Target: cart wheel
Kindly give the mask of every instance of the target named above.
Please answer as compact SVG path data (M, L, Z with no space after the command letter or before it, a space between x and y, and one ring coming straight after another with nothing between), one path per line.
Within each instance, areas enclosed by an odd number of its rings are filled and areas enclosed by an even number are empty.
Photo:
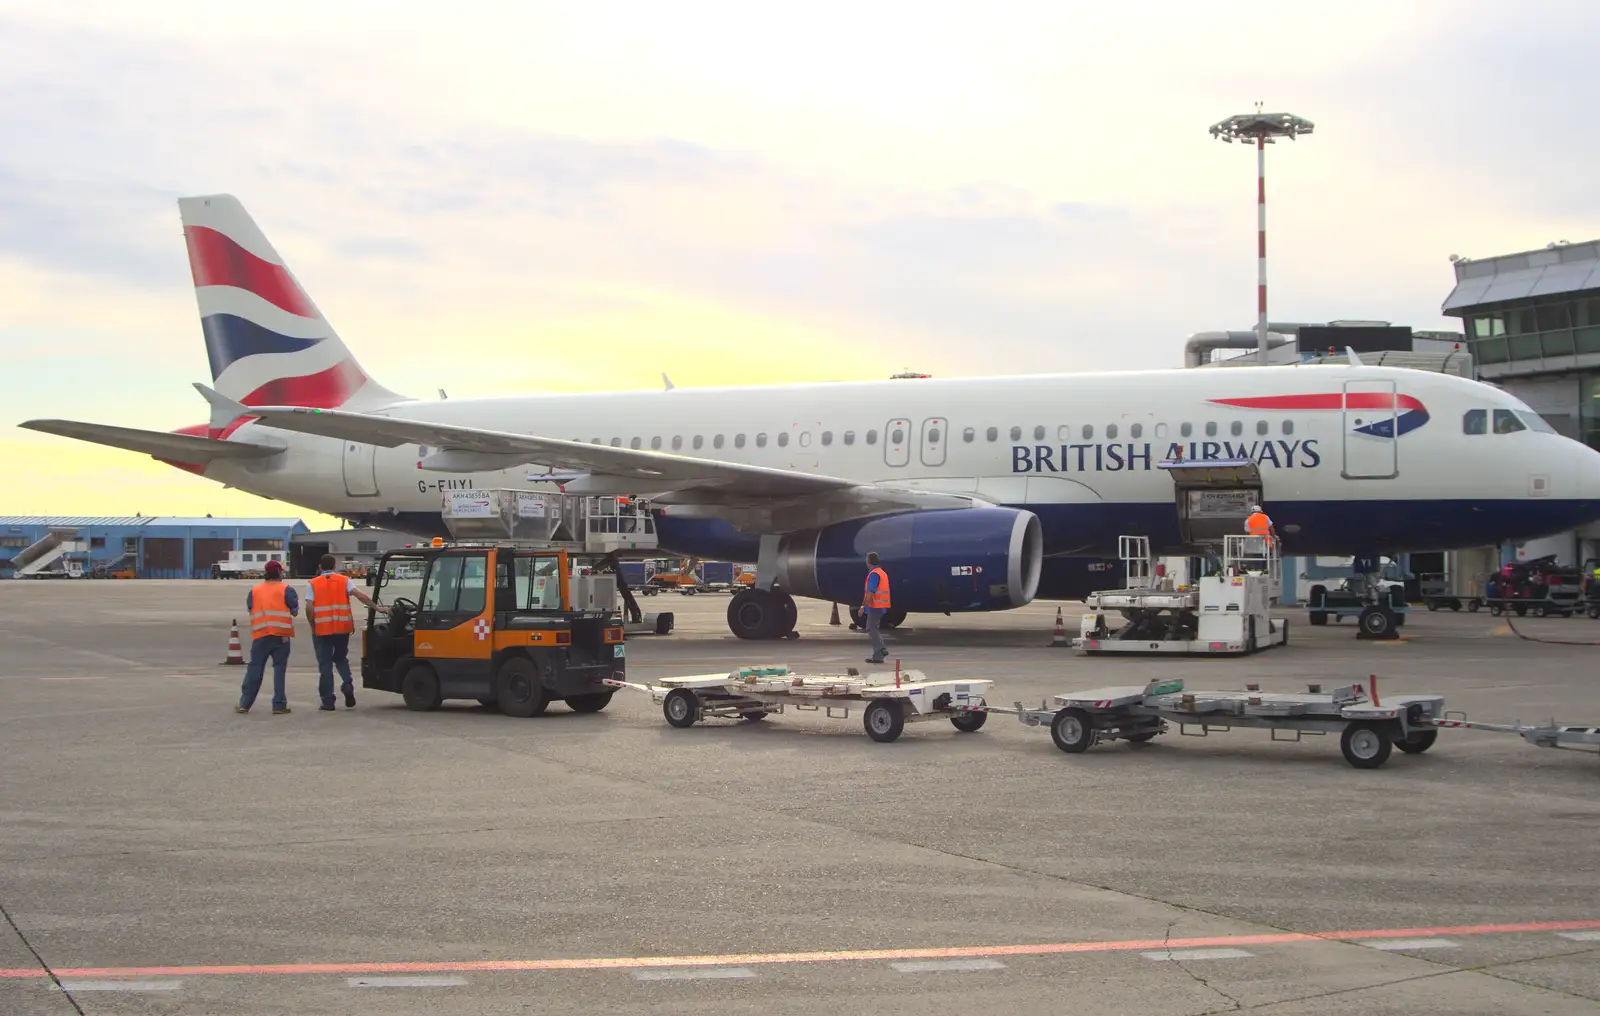
M1138 733L1126 735L1124 739L1134 744L1144 744L1149 742L1157 736L1157 731L1146 731Z
M1534 606L1531 610L1532 616L1537 618L1546 616L1547 612L1546 607L1542 606Z
M1588 609L1588 616L1592 619L1600 619L1600 606L1593 606Z
M1247 655L1257 653L1259 648L1258 644L1256 624L1256 618L1252 616L1247 619L1247 627L1245 651Z
M1492 616L1501 616L1503 612L1503 607L1498 604L1491 604L1489 607L1489 611Z
M478 698L477 701L480 706L491 709L497 708L497 701L493 698Z
M1460 612L1462 604L1459 600L1451 601L1450 609L1455 612Z
M988 716L987 712L974 712L960 711L951 715L950 719L956 730L963 732L975 732L984 726ZM981 699L977 705L986 706L986 701Z
M1439 605L1437 601L1430 600L1426 602L1427 609L1431 612L1435 612L1439 609Z
M1478 612L1481 606L1480 601L1474 599L1468 601L1467 608L1469 612Z
M432 711L438 708L441 702L439 682L431 666L424 663L413 663L407 670L402 680L401 691L407 708L413 711Z
M538 665L528 657L519 655L508 658L500 665L495 678L495 697L504 715L517 718L526 718L542 714L549 703L548 693L542 683Z
M1383 765L1391 754L1393 742L1389 732L1384 726L1369 722L1353 722L1347 726L1341 738L1341 750L1347 761L1354 767L1361 769L1374 769Z
M1409 737L1393 742L1401 751L1408 754L1420 754L1428 750L1437 741L1438 730L1420 730L1413 732Z
M1063 709L1057 713L1051 727L1052 738L1059 749L1068 753L1081 753L1091 746L1095 738L1093 718L1085 711L1076 707Z
M899 702L891 699L878 699L869 704L863 715L863 724L866 731L873 740L886 743L896 740L904 729L904 719Z
M668 693L663 702L663 713L668 723L673 727L684 728L692 726L699 717L699 704L697 696L691 689L678 688Z

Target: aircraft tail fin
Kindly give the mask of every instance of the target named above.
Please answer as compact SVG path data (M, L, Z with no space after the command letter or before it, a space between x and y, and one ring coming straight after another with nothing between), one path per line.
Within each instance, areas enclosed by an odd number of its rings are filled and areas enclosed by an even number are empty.
M178 199L213 384L219 393L245 405L285 405L318 408L370 409L404 399L376 382L362 368L238 199L231 195L217 194Z

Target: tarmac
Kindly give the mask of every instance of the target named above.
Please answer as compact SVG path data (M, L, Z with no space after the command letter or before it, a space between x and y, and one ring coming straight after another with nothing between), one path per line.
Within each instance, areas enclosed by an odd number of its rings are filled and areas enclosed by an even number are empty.
M892 745L870 741L859 721L803 713L671 729L648 696L620 690L605 712L514 719L466 702L424 714L358 684L356 709L318 712L310 640L297 636L290 672L291 715L270 715L270 675L251 714L233 713L244 668L224 666L230 620L243 618L244 582L0 581L0 1014L695 1013L1188 1014L1595 1013L1600 996L1600 761L1582 754L1538 749L1511 735L1445 730L1433 750L1358 771L1342 760L1336 735L1283 744L1254 729L1060 753L1047 732L996 714L975 734L938 722L914 724ZM1378 674L1383 692L1437 692L1473 719L1600 723L1594 647L1527 642L1488 614L1414 612L1398 642L1359 642L1350 623L1314 629L1291 607L1291 644L1247 659L1095 659L1049 645L1056 604L972 617L915 616L888 641L906 668L996 681L991 703L1038 702L1065 691L1179 675L1192 687L1329 688ZM829 624L826 604L802 603L799 641L755 645L727 634L725 594L644 598L678 617L673 635L629 639L632 680L771 662L821 670L864 664L866 637ZM1600 643L1600 621L1514 618L1518 631L1541 638Z

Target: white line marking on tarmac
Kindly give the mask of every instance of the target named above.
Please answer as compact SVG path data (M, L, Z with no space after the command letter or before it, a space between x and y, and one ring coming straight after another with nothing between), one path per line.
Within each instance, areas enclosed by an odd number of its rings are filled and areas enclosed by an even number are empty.
M1592 941L1600 941L1600 931L1573 931L1571 932L1562 932L1558 933L1559 937L1575 941L1587 942Z
M680 968L649 968L632 970L632 975L635 980L644 981L709 979L738 979L753 978L757 976L754 971L746 967L729 967L727 968L702 968L698 969Z
M396 977L352 977L346 979L347 986L354 988L419 988L463 986L468 983L465 978L454 976L400 976Z
M1185 949L1142 953L1146 958L1155 961L1205 960L1251 958L1255 955L1240 949L1217 948L1215 949Z
M958 959L954 960L914 961L895 962L890 964L893 969L901 973L961 972L1005 969L1005 964L993 959Z
M113 980L97 980L63 979L59 989L52 983L52 989L70 992L103 992L107 991L128 992L150 992L178 990L182 984L181 979Z
M1459 947L1458 943L1442 938L1419 938L1415 939L1397 939L1367 943L1373 948L1388 951L1402 951L1453 948Z

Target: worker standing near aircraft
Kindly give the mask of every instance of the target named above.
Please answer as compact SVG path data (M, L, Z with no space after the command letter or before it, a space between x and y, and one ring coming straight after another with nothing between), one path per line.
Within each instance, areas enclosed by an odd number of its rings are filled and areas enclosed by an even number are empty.
M1271 546L1275 539L1275 533L1271 520L1260 505L1252 505L1245 525L1247 534L1252 537L1260 538L1264 541L1263 546Z
M871 640L873 655L865 661L871 663L883 663L887 656L887 650L882 641L880 633L880 620L891 606L890 585L886 572L880 567L878 554L869 552L865 558L869 571L865 581L862 608L864 625Z
M349 639L354 630L354 619L350 602L353 598L382 613L387 613L387 608L377 604L359 589L351 578L336 572L337 559L331 554L324 554L319 561L320 574L308 582L307 619L312 629L314 646L319 672L319 691L322 711L333 711L335 707L333 673L336 665L341 679L346 708L354 708L355 702L352 675L348 660Z
M282 581L283 566L278 560L266 562L263 581L248 592L246 602L252 637L251 656L244 677L237 713L248 713L262 685L266 663L270 658L274 667L274 691L271 710L275 715L291 713L286 698L286 672L293 632L293 619L298 613L298 598L293 588Z

